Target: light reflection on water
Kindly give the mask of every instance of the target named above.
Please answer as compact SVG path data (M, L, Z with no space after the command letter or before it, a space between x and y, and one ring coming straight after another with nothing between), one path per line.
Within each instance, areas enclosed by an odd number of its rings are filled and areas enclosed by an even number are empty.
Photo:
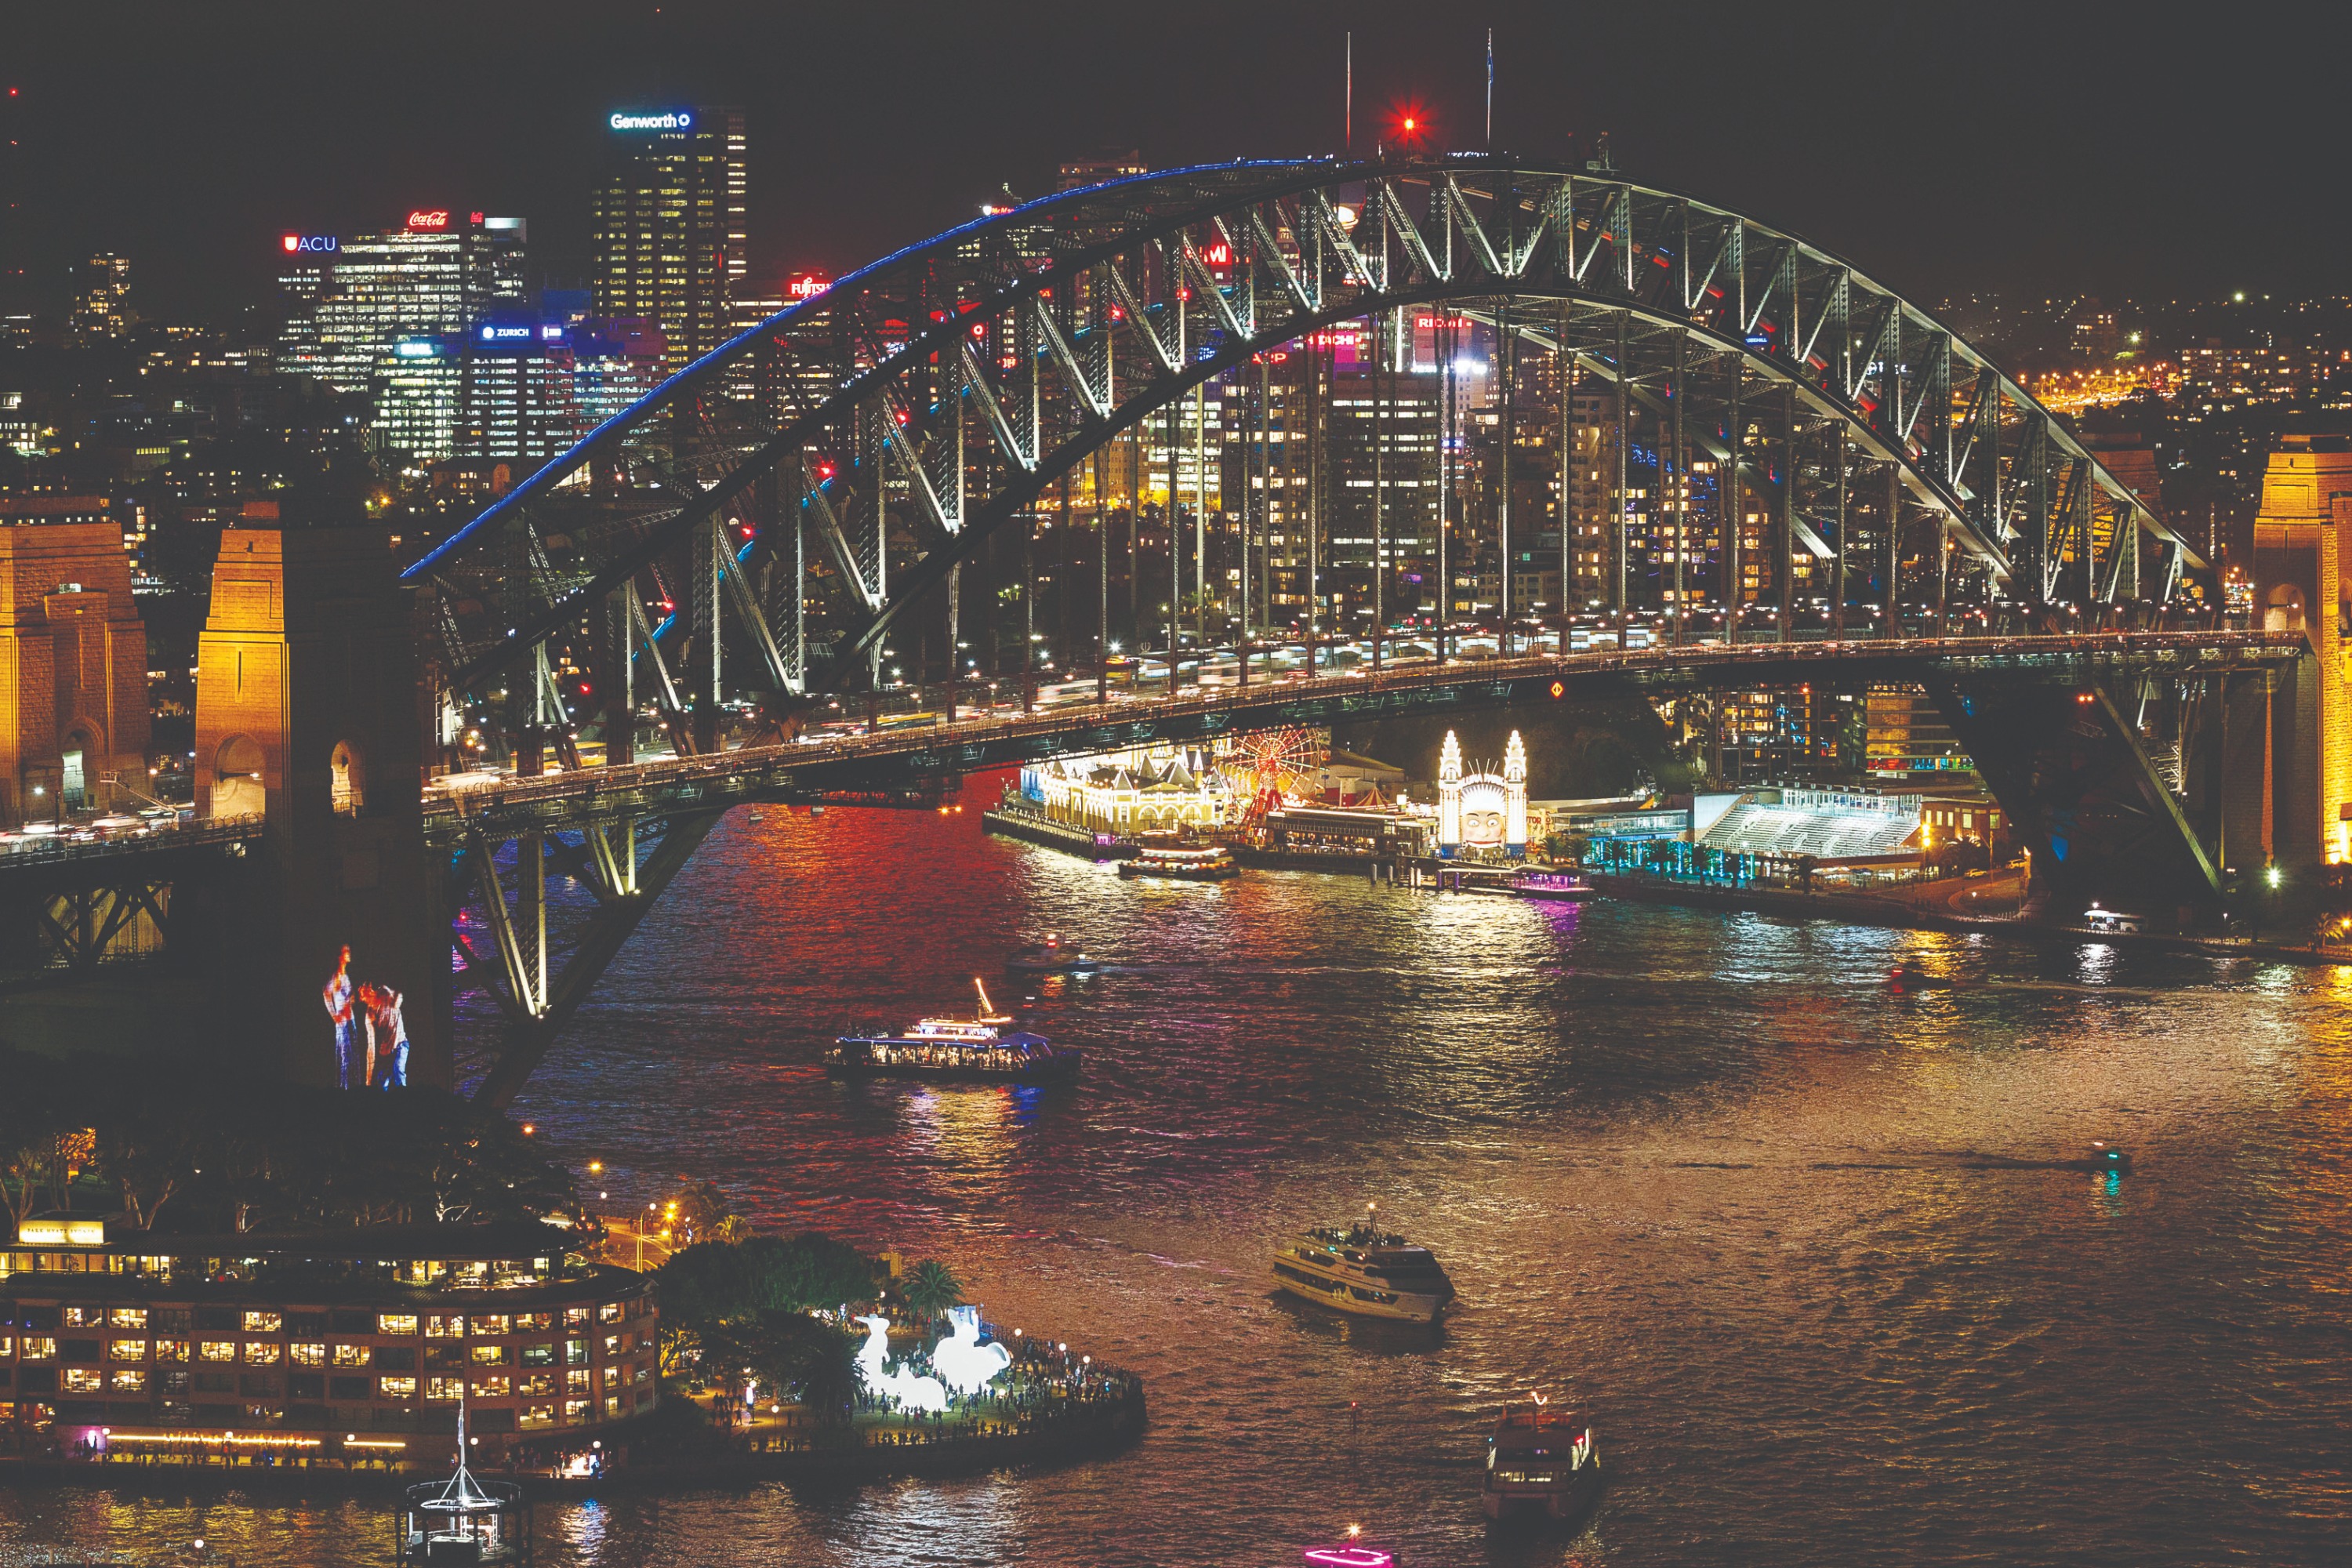
M603 1568L799 1563L1276 1564L1355 1519L1423 1564L2314 1561L2350 1555L2343 1268L2352 1178L2341 1135L2352 1097L2352 969L2317 971L1618 905L1550 906L1273 873L1212 887L1131 884L1051 852L980 840L974 816L771 813L723 827L646 924L522 1109L577 1159L603 1158L616 1205L711 1175L763 1221L947 1258L996 1321L1068 1339L1148 1375L1154 1425L1136 1450L1044 1474L551 1506L540 1517L543 1561ZM389 1526L363 1506L226 1499L204 1505L0 1490L0 1538L156 1546L202 1531L254 1563L383 1563ZM839 1024L961 1007L974 973L1089 1062L1071 1091L837 1085L816 1064ZM1265 1256L1292 1226L1368 1201L1441 1250L1464 1297L1442 1334L1336 1320L1267 1294ZM1538 1386L1591 1413L1616 1482L1588 1535L1486 1537L1475 1505L1479 1438L1497 1403ZM1004 954L1055 929L1109 965L1087 979L1003 977ZM2077 1159L2096 1138L2132 1149L2135 1174L1967 1167L1968 1156ZM1890 994L1898 963L1950 985Z

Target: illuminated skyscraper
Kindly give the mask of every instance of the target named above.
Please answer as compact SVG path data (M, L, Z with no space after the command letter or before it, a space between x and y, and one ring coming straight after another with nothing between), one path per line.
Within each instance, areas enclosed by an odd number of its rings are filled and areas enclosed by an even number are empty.
M1066 191L1147 174L1149 170L1139 150L1112 148L1102 151L1092 156L1065 163L1059 167L1057 190Z
M375 374L375 441L384 451L406 453L411 463L419 467L453 456L462 384L463 360L449 339L432 336L404 339L388 347Z
M280 368L314 377L339 392L368 391L402 341L460 333L494 308L521 306L527 295L523 268L526 226L522 219L421 209L410 213L400 229L343 240L331 236L289 234L281 237L289 317L279 343Z
M76 341L86 343L119 338L137 319L129 303L129 258L113 253L92 256L79 269L69 326Z
M669 368L678 369L725 342L737 321L731 300L746 271L746 163L743 111L725 106L613 111L606 119L614 164L595 188L593 215L594 307L600 317L648 319L658 322L667 340Z
M570 448L581 428L573 392L574 356L566 324L518 316L491 318L474 324L467 332L456 447L458 456L520 458L534 465L542 463Z

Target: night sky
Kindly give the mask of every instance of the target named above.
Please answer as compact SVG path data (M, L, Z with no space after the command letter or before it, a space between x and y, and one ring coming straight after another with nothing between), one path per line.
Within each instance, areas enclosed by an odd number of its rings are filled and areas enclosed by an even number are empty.
M231 324L239 308L269 300L282 231L352 233L393 225L413 205L485 209L530 220L535 261L557 282L584 266L587 189L614 107L737 101L749 110L753 279L807 266L839 271L970 216L1006 181L1024 197L1050 189L1056 163L1111 144L1137 146L1152 165L1339 150L1343 32L1356 32L1358 146L1376 141L1396 105L1420 103L1452 148L1481 147L1484 34L1495 26L1499 62L1495 146L1536 154L1604 128L1629 174L1725 204L1832 248L1924 302L1966 289L2158 296L2232 289L2330 293L2346 288L2347 115L2337 79L2352 33L2347 7L1947 3L1685 5L893 4L666 0L666 4L108 4L101 0L21 0L0 42L0 79L16 88L29 250L56 294L75 254L126 251L145 316Z

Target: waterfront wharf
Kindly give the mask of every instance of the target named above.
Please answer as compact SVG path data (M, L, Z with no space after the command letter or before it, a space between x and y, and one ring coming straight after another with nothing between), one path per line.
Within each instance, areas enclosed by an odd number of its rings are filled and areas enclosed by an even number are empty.
M2309 965L2352 965L2352 952L2250 939L2105 930L2064 922L2026 920L2013 915L1977 916L1936 912L1899 900L1861 893L1807 892L1791 889L1722 885L1644 873L1588 872L1598 893L1622 900L1865 925L2042 941L2055 939L2100 942L2121 948L2199 953L2212 957L2254 959Z
M1039 812L1003 805L982 812L983 832L1015 838L1097 862L1131 859L1141 853L1134 840L1107 835L1053 818Z
M487 1478L519 1483L530 1499L578 1498L622 1490L663 1491L799 1480L846 1484L905 1476L940 1478L1082 1460L1118 1451L1141 1436L1149 1413L1140 1377L1113 1369L1088 1370L1000 1399L980 1399L932 1419L884 1419L868 1410L845 1426L824 1427L794 1412L794 1420L710 1430L674 1446L640 1437L627 1461L593 1477L519 1468L480 1472ZM115 1456L87 1458L0 1459L0 1480L41 1486L77 1485L139 1493L260 1492L289 1496L395 1497L423 1471L415 1467L334 1469L290 1465L203 1466Z

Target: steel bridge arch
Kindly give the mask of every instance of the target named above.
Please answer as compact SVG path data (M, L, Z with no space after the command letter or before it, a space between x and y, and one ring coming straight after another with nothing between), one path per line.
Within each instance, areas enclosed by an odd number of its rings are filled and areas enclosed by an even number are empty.
M1721 458L1748 447L1738 400L1748 378L1784 389L1814 423L1878 462L2029 607L2057 599L2071 576L2080 600L2118 599L2144 534L2169 554L2167 589L2196 555L2042 405L1955 333L1832 254L1729 210L1598 171L1489 154L1377 162L1244 162L1144 175L1040 199L961 226L869 265L684 368L407 569L432 604L446 695L474 699L530 659L529 702L560 725L567 708L548 670L549 644L597 639L609 595L625 670L644 651L676 705L668 668L632 607L643 573L676 574L714 696L728 610L770 687L803 694L845 682L900 615L1092 451L1257 354L1340 321L1445 300L1652 399L1661 370L1633 353L1692 344L1733 367L1729 418L1696 442ZM809 669L751 570L789 545L803 592L810 533L827 547L856 617L827 669ZM1557 323L1517 317L1534 302L1558 307ZM895 542L887 516L895 498L910 525Z

